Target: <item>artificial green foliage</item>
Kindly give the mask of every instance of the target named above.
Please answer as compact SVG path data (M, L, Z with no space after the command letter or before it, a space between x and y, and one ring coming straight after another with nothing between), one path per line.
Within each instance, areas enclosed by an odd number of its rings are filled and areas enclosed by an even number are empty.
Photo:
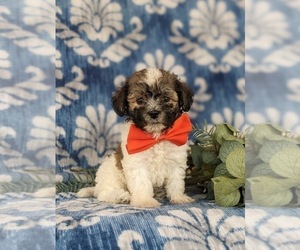
M254 127L252 132L248 136L246 148L246 152L247 180L249 184L250 196L246 199L253 202L258 205L267 206L300 206L300 194L299 190L300 186L300 142L299 138L294 138L290 136L288 131L280 127L269 124L262 124Z
M196 139L195 143L191 148L191 156L193 160L193 167L187 178L187 184L196 184L203 187L207 192L207 199L215 199L216 203L221 206L234 206L244 204L245 174L245 140L235 128L227 124L217 124L210 130L203 128L196 127L193 134Z
M95 186L95 178L97 169L93 168L89 169L85 169L81 168L79 169L71 169L72 173L72 177L69 181L65 182L57 182L56 185L56 193L65 192L77 192L82 188L88 187Z
M217 124L210 130L203 128L196 127L194 130L195 144L191 149L191 155L193 166L189 171L186 184L197 185L204 188L207 194L207 199L214 199L216 203L222 206L233 206L243 204L245 200L263 206L300 206L300 141L299 137L291 136L289 131L273 124L262 124L251 127L246 135L246 141L235 128L226 124ZM247 197L244 196L246 179L247 191Z

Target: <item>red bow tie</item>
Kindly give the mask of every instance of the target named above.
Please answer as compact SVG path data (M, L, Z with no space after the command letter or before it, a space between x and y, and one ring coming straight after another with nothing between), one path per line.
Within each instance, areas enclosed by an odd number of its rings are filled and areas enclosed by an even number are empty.
M192 130L192 125L187 113L182 114L174 123L172 127L164 132L159 138L153 138L151 134L147 133L139 128L137 128L133 123L130 127L126 147L129 154L132 154L144 151L148 149L157 143L163 140L167 140L173 143L178 146L184 145L187 141L188 137L188 133Z

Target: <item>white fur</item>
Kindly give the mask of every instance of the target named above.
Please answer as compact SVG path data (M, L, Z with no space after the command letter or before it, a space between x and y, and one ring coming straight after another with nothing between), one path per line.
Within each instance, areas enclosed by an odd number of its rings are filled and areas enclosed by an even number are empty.
M145 151L139 153L128 155L126 147L127 137L130 124L125 124L122 132L121 141L121 146L123 154L122 166L123 170L116 168L116 161L114 155L107 158L98 170L96 177L96 185L93 194L98 200L111 203L119 203L130 202L131 205L137 207L155 207L160 205L158 201L153 198L153 188L165 186L168 197L172 203L180 204L193 201L194 200L184 194L184 185L185 171L187 167L186 162L188 145L179 146L179 147L167 141L162 141L151 148ZM91 196L91 188L81 189L77 196L82 197Z
M157 83L158 81L162 76L162 74L160 70L156 68L147 68L146 79L147 79L147 83L150 87L151 86Z

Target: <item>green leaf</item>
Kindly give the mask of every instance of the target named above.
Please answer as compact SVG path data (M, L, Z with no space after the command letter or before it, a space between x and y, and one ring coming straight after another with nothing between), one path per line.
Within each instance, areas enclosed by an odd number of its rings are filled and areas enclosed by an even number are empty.
M270 165L273 171L281 176L285 177L294 178L300 178L300 148L294 148L291 147L284 149L273 156L270 161ZM299 184L300 186L300 181Z
M227 124L217 124L216 127L215 132L214 130L213 136L214 140L215 140L221 145L223 140L223 136L226 135L234 135L232 134L238 130L235 129L231 126Z
M270 141L285 141L290 142L295 144L299 144L299 140L298 140L295 138L291 138L289 137L276 134L269 134L265 136L266 139Z
M236 190L231 193L224 195L219 195L215 194L215 200L218 205L225 207L229 207L237 205L240 199L241 195L239 190Z
M251 173L251 177L266 176L277 177L281 177L278 175L273 171L268 163L262 163L256 166L255 167L252 171Z
M202 156L203 151L201 147L197 145L191 145L191 154L194 166L201 167L202 163L203 163Z
M293 143L286 141L267 141L261 148L259 152L259 157L265 162L269 162L273 155L288 147L293 148L298 148L298 146Z
M209 181L206 188L207 188L207 195L206 195L205 199L210 200L215 200L213 185L213 182L211 181Z
M219 164L216 168L214 173L214 177L224 176L229 177L233 178L231 177L233 177L228 171L225 163L223 163Z
M230 134L225 134L224 136L223 134L223 139L227 141L235 141L240 143L241 144L245 144L245 138L240 138Z
M216 203L221 206L225 206L226 207L231 206L235 206L239 201L241 196L240 193L239 188L245 184L244 181L246 180L242 179L232 179L227 177L221 176L220 177L212 178L212 180L214 184L214 191Z
M254 203L264 206L283 206L288 204L292 200L293 196L291 189L293 187L299 185L300 179L281 179L270 177L264 176L259 177L249 178L248 180L252 186L250 188Z
M237 129L229 124L225 123L224 126L225 124L230 131L231 129L232 134L239 131L237 130L239 129Z
M222 145L219 152L219 157L223 163L224 162L225 162L227 157L234 149L239 148L244 148L244 146L240 143L236 141L224 141L222 144Z
M262 163L262 160L257 157L258 153L252 152L246 147L245 150L245 164L249 170L250 167L252 167L256 166Z
M230 174L234 176L235 177L241 178L245 178L245 149L243 148L237 148L229 154L226 160L226 166Z
M207 177L208 180L212 178L214 174L215 169L212 167L206 164L203 164L202 170L204 171L202 173L203 177Z
M278 126L271 124L261 124L259 125L255 125L253 130L252 135L254 139L257 143L263 144L266 140L266 136L270 137L271 136L276 135L280 135L284 132L286 132L287 131Z
M217 154L215 152L211 151L203 151L202 156L203 162L205 163L209 163L213 161L217 158Z

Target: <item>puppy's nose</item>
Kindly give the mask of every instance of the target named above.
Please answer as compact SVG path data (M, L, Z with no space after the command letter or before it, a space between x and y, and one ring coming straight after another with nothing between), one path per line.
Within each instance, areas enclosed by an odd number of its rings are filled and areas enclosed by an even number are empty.
M152 110L154 111L151 111L148 113L149 115L152 119L156 119L158 117L159 113L160 112L156 110Z

